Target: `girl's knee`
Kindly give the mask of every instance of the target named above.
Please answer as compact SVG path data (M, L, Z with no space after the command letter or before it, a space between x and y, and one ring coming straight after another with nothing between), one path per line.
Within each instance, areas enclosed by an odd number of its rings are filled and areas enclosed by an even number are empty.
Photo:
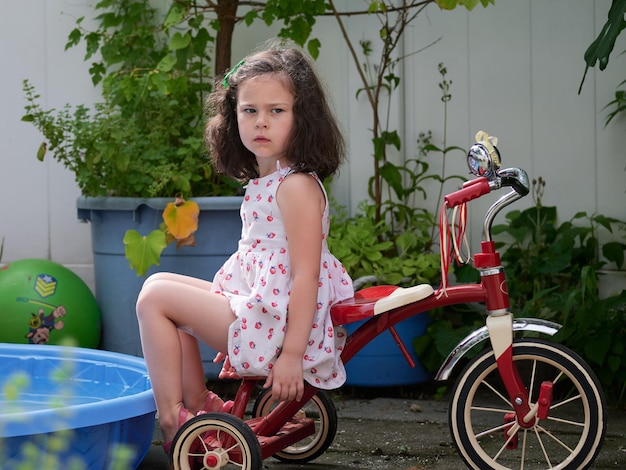
M146 278L142 286L142 290L147 286L153 283L154 282L161 280L166 279L165 274L166 273L158 272L152 274Z
M145 315L152 310L150 306L156 304L154 303L159 301L156 298L160 291L159 286L163 282L158 282L159 278L152 278L157 275L151 275L144 283L138 295L136 302L136 313L138 317Z
M143 287L139 294L136 301L135 308L136 316L139 318L144 315L145 315L146 309L144 303L145 305L145 297L144 290Z

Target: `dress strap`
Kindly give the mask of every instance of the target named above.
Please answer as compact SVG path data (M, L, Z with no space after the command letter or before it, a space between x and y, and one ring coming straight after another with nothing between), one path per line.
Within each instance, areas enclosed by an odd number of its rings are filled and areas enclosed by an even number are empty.
M285 167L284 168L280 166L280 161L276 160L276 168L281 177L285 177L290 174L294 172L289 166Z

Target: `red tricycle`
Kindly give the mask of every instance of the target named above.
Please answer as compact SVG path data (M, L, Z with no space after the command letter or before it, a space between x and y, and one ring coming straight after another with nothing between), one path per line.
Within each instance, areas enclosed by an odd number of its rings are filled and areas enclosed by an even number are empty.
M606 428L606 407L603 392L593 371L578 355L560 344L537 338L538 334L555 335L560 325L548 321L530 318L514 318L510 308L505 275L491 235L491 226L496 214L509 204L526 195L530 191L527 173L519 168L501 169L496 139L480 131L467 156L468 167L475 178L465 183L461 189L445 196L440 225L442 265L442 284L436 291L429 285L401 288L394 286L374 286L356 292L354 297L332 306L332 318L337 326L368 319L349 335L341 356L344 364L381 332L390 331L409 363L413 361L394 326L409 317L453 304L482 303L486 309L486 325L466 337L451 351L434 378L447 381L461 358L486 339L490 345L468 362L458 374L450 395L449 425L453 441L465 465L474 469L584 469L591 465L601 448ZM304 463L321 456L332 444L337 428L337 415L333 403L324 392L307 383L302 402L272 402L269 389L256 394L258 382L265 378L242 378L230 412L216 412L199 415L182 426L175 437L170 452L170 460L174 469L261 469L263 460L272 456L285 462ZM473 256L473 264L482 277L480 283L453 285L447 284L447 266L463 237L466 216L465 203L504 187L511 189L490 206L484 218L481 251ZM515 337L516 332L533 332L535 337ZM250 400L254 400L251 415L246 413Z

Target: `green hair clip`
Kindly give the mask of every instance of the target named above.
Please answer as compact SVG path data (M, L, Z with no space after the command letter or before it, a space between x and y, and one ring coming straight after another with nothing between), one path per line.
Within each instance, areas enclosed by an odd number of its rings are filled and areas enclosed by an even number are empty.
M226 74L221 84L225 87L223 88L227 88L229 87L229 83L228 81L229 79L245 61L245 59L242 59Z

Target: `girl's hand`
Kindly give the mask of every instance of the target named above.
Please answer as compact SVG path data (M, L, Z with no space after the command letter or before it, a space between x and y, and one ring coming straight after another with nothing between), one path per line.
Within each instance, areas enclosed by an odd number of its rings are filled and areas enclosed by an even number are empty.
M236 372L235 368L231 364L228 356L221 352L218 352L213 360L214 363L219 363L223 361L224 363L222 368L217 378L224 379L239 379L241 378Z
M294 355L281 354L277 359L267 378L263 388L272 388L272 399L279 401L288 401L293 400L300 401L304 393L304 386L302 362L302 358Z

